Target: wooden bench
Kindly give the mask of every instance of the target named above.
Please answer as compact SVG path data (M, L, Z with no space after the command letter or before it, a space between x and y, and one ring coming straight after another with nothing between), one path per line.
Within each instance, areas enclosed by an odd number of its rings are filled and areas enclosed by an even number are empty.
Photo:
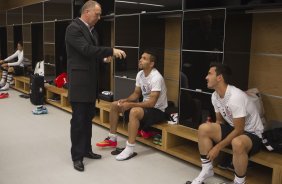
M197 149L197 144L198 140L197 135L198 131L190 128L179 125L174 125L170 126L166 126L166 131L170 134L167 138L167 146L165 150L173 155L175 155L178 157L196 165L201 166L199 153ZM247 184L252 183L256 184L258 183L265 184L269 183L276 184L282 184L282 155L277 153L272 152L262 149L260 152L250 157L250 161L254 162L255 166L247 171ZM234 177L233 173L219 168L216 166L214 167L215 173L230 179L233 179ZM222 151L229 154L232 154L232 150L227 148Z
M12 88L22 92L26 94L29 94L30 92L30 78L25 76L15 76L13 77L15 82L14 85L11 85Z
M194 129L180 125L170 125L165 122L164 123L156 124L152 126L162 132L162 146L154 144L152 138L146 139L141 137L137 137L137 141L145 144L162 151L170 154L184 160L197 166L201 166L200 155L198 149L198 131ZM249 169L247 173L247 183L250 184L282 184L282 155L280 154L270 152L263 150L251 157L250 160L255 163L253 168ZM104 127L108 128L110 127L109 120L110 102L100 100L96 105L98 112L96 116L93 120L93 122ZM219 168L215 165L214 170L216 174L220 175L233 180L234 176L233 172L227 170L223 170ZM123 135L128 136L127 129L127 125L120 121L117 132ZM228 154L232 154L232 150L225 148L222 153Z
M180 125L170 125L165 122L151 126L161 131L162 137L162 145L155 145L152 138L146 139L137 136L137 141L169 154L198 166L201 166L200 155L198 149L198 131L194 129ZM247 170L247 184L282 184L282 155L263 150L250 158L251 161L255 163L253 168ZM50 85L45 87L46 91L47 102L53 105L68 111L71 112L70 106L67 100L67 90ZM112 103L102 100L96 102L96 116L92 119L93 123L100 125L109 129L110 127L109 119L110 105ZM217 174L232 180L234 177L234 173L227 170L223 170L217 167L215 162L214 172ZM128 137L128 132L127 124L120 121L118 125L117 132ZM61 96L60 102L54 102L47 99L52 97L55 93ZM226 148L221 152L227 154L232 154L232 150Z
M69 112L72 112L71 107L68 100L68 93L67 89L61 88L56 87L56 86L51 85L47 85L45 86L46 94L46 102L50 104L65 110ZM61 98L57 101L52 100L55 95L57 95Z

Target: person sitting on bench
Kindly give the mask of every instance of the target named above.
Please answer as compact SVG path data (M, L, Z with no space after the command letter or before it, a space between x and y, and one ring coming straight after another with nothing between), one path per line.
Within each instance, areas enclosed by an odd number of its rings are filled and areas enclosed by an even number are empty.
M248 98L246 93L232 85L229 84L231 73L231 69L226 65L218 63L211 63L207 77L206 75L207 84L207 88L216 90L214 91L211 98L216 114L216 122L213 123L207 122L200 125L198 131L198 144L202 165L202 169L199 175L191 182L186 183L201 184L206 179L214 175L212 162L219 154L222 149L231 144L233 152L233 161L235 177L234 180L234 184L244 184L247 170L248 158L259 151L261 147L263 129L263 125L258 111L253 102Z
M128 128L128 140L126 143L126 147L118 156L117 154L116 160L126 160L131 158L137 154L134 151L135 141L137 135L138 129L145 129L156 123L165 121L165 110L167 106L167 91L164 80L161 74L154 67L157 61L156 57L154 53L150 51L144 51L139 61L139 69L142 69L138 73L136 77L136 84L134 92L127 98L116 101L111 103L110 118L110 131L108 137L103 141L96 144L96 146L101 147L117 147L117 134L116 136L119 113L124 113L125 119L129 119ZM138 102L138 101L142 94L143 98L143 102Z
M11 83L13 78L13 73L16 75L23 75L24 73L24 63L23 46L22 42L18 42L17 45L17 50L14 54L3 60L0 60L0 64L2 72L2 77L0 83L0 91L4 91L9 89ZM15 58L19 59L15 62L9 62L14 60Z

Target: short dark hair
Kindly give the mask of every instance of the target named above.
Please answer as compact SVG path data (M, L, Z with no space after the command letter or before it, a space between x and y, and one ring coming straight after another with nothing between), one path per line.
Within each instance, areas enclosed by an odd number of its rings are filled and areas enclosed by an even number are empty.
M154 66L156 66L157 62L157 57L154 51L150 50L146 49L148 50L144 50L143 53L146 53L150 55L150 61L153 62L154 62Z
M20 44L23 48L23 42L22 41L18 41L17 44Z
M213 67L215 67L215 71L217 76L220 75L222 75L224 80L226 84L230 84L232 75L232 71L230 67L228 65L220 63L219 63L214 62L210 64L210 68Z

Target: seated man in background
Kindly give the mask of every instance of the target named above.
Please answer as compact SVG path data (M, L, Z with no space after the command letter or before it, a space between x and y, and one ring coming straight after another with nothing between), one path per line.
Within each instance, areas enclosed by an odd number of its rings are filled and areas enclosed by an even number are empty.
M204 123L200 125L198 133L198 144L202 165L202 169L199 175L193 180L192 184L201 184L206 179L214 175L212 162L218 155L222 149L231 144L233 152L233 162L235 175L234 184L244 184L247 170L248 158L259 151L261 146L261 141L263 130L263 125L258 111L254 104L247 96L247 94L234 86L230 85L229 83L231 72L230 68L225 65L217 63L213 63L210 67L208 74L206 78L208 88L216 90L211 96L216 115L216 123ZM187 184L191 182L188 181Z
M166 91L167 91L164 80L161 74L154 67L157 61L156 56L152 52L148 51L144 51L139 62L139 69L142 69L138 73L136 77L136 86L134 91L129 97L125 99L121 99L112 103L110 113L110 131L108 137L103 141L96 144L96 146L101 147L117 147L117 135L116 135L119 116L119 113L124 113L124 116L129 116L128 131L128 140L126 143L126 148L115 158L118 160L125 160L130 158L134 156L134 149L137 133L139 128L145 128L159 122L163 122L165 119L165 115L164 111L167 106L167 98ZM143 98L143 102L138 102L138 101L142 94Z
M23 60L24 62L23 48L23 44L20 42L18 42L17 45L17 50L14 54L3 60L0 60L0 64L2 72L2 77L0 83L0 91L4 91L9 89L11 83L13 78L13 73L16 75L23 75L24 71L24 65ZM11 61L16 58L19 59L15 62L8 62Z

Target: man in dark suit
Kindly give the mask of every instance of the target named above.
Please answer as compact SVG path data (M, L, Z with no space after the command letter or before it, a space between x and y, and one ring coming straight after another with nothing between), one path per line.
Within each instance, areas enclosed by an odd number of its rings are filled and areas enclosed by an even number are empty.
M81 17L76 19L67 27L65 36L67 56L67 65L69 85L68 88L68 97L72 107L71 132L71 144L72 142L71 152L74 168L79 171L84 171L83 157L94 159L100 159L101 155L93 153L91 145L92 129L92 119L95 114L95 105L98 89L97 90L98 82L98 74L99 62L103 61L103 58L114 56L120 58L125 58L126 56L125 52L118 49L106 47L100 47L98 41L97 34L94 29L94 26L100 18L101 14L101 5L95 1L90 0L85 3L81 9Z

